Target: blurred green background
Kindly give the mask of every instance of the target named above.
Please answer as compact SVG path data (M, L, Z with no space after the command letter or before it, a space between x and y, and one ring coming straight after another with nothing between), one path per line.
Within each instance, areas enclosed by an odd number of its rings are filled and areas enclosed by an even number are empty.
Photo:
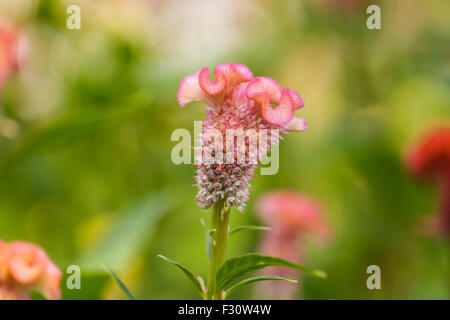
M259 176L253 180L253 199L274 188L289 188L312 196L321 201L334 231L333 241L325 247L307 238L305 264L329 272L328 280L304 277L299 289L304 299L448 299L450 278L448 248L441 240L422 236L416 231L419 221L436 210L436 191L432 184L424 184L412 178L404 168L405 149L425 130L450 119L450 2L446 0L425 1L417 0L376 1L338 0L234 0L230 1L210 0L95 0L0 0L0 20L9 20L22 28L29 39L29 54L20 71L9 80L2 93L0 128L0 238L8 241L22 239L40 244L63 271L72 263L82 266L82 290L63 290L64 299L126 299L124 295L99 265L114 269L139 299L198 299L195 291L184 275L155 256L160 253L178 261L206 278L208 266L200 217L208 221L210 213L195 206L194 166L171 163L171 132L178 127L193 130L193 121L204 119L204 106L198 103L179 109L175 95L181 79L205 66L212 68L219 63L238 62L248 65L255 75L273 77L283 86L299 91L307 105L297 113L308 120L309 131L289 134L280 146L280 170L276 176ZM261 235L256 232L242 232L231 237L227 257L256 250ZM230 225L260 224L251 201L244 214L233 210ZM372 3L380 5L382 30L366 29L366 7ZM82 30L66 29L67 6L75 3L81 7ZM373 263L381 267L382 290L368 290L366 268ZM251 298L253 291L249 288L232 293L234 299Z

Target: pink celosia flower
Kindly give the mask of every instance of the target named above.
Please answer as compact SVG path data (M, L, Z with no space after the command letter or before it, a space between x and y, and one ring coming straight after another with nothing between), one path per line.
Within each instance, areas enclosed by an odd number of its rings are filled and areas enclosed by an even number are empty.
M320 239L326 242L330 236L330 232L329 227L322 215L322 210L317 201L293 191L285 190L280 190L269 193L260 198L257 204L257 210L265 222L270 225L281 229L286 233L295 233L310 232L314 234Z
M59 285L62 277L62 273L41 248L33 244L25 242L19 241L8 243L0 241L0 300L21 300L30 299L30 293L34 291L39 292L48 299L60 299L61 295Z
M290 261L301 263L303 262L302 251L303 251L301 237L306 234L311 233L318 237L321 241L325 242L329 240L331 235L330 228L328 224L323 217L320 205L314 200L292 191L280 190L265 195L258 201L256 209L262 219L273 229L269 232L265 233L261 242L260 250L263 254L280 257ZM296 287L288 283L277 281L271 281L259 284L257 294L269 299L291 299L295 298L296 292ZM276 275L292 279L297 279L300 275L296 270L282 267L271 267L265 269L264 274Z
M280 134L285 134L288 130L303 131L307 128L305 119L294 118L294 111L302 107L304 103L299 94L289 89L284 89L273 79L262 77L254 77L251 71L246 66L236 63L217 65L214 71L215 80L211 82L208 68L203 68L198 72L187 77L182 81L178 90L177 98L181 107L193 101L201 101L209 105L206 110L207 118L203 123L201 140L202 146L199 155L201 159L212 155L216 161L211 163L199 161L196 180L200 189L197 198L201 207L208 208L223 199L228 206L233 206L241 210L248 199L250 186L249 182L257 165L256 160L260 160L270 150L270 146L279 142ZM228 130L234 130L237 141L233 139L231 144L224 147ZM229 161L239 159L242 155L248 161L244 163ZM208 132L218 132L220 136L211 137ZM261 131L269 131L266 136L261 136ZM254 152L258 140L258 151ZM261 143L265 139L268 145ZM218 158L223 161L216 162Z
M439 187L441 192L439 212L439 216L437 220L437 227L441 233L450 237L450 127L443 127L435 129L430 132L419 141L414 149L409 152L407 159L407 165L410 170L418 176L430 178L436 181Z
M0 27L0 90L8 77L13 71L17 69L24 55L26 44L24 36L18 31L13 27L7 24L1 24Z

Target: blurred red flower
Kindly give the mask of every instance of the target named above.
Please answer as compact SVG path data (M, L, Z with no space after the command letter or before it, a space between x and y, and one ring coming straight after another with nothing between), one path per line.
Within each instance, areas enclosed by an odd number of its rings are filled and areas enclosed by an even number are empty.
M17 69L19 65L26 53L27 41L25 40L25 36L14 27L9 24L3 23L0 26L0 90L1 90L5 82L11 73Z
M440 198L439 213L436 220L435 231L443 234L446 236L450 236L450 127L439 127L429 132L418 141L413 149L409 152L406 160L407 166L417 176L431 179L436 182L440 190Z

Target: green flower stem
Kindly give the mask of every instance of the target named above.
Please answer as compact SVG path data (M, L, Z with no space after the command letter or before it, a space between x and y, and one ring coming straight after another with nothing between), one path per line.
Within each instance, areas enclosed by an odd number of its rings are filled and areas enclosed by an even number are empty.
M228 233L228 229L230 208L226 206L224 202L220 201L213 207L212 226L214 232L212 237L211 250L210 269L208 281L207 296L207 300L222 300L223 298L222 292L216 292L216 278L217 272L224 262Z

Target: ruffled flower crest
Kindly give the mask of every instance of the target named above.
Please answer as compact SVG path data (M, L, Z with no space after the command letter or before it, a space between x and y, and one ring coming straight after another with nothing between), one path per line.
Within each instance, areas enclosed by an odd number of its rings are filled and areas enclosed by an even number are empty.
M198 72L184 78L179 87L177 95L178 102L182 108L190 102L201 101L214 108L220 108L228 100L232 102L240 101L240 104L246 103L252 106L256 104L262 118L267 124L282 128L287 125L286 129L298 131L302 131L307 130L306 121L303 119L294 118L294 111L304 106L304 102L298 93L290 89L282 89L280 85L273 79L265 77L258 77L254 78L252 72L244 65L236 63L217 65L214 71L215 81L210 81L210 73L207 67L203 68ZM278 104L274 109L271 104Z

